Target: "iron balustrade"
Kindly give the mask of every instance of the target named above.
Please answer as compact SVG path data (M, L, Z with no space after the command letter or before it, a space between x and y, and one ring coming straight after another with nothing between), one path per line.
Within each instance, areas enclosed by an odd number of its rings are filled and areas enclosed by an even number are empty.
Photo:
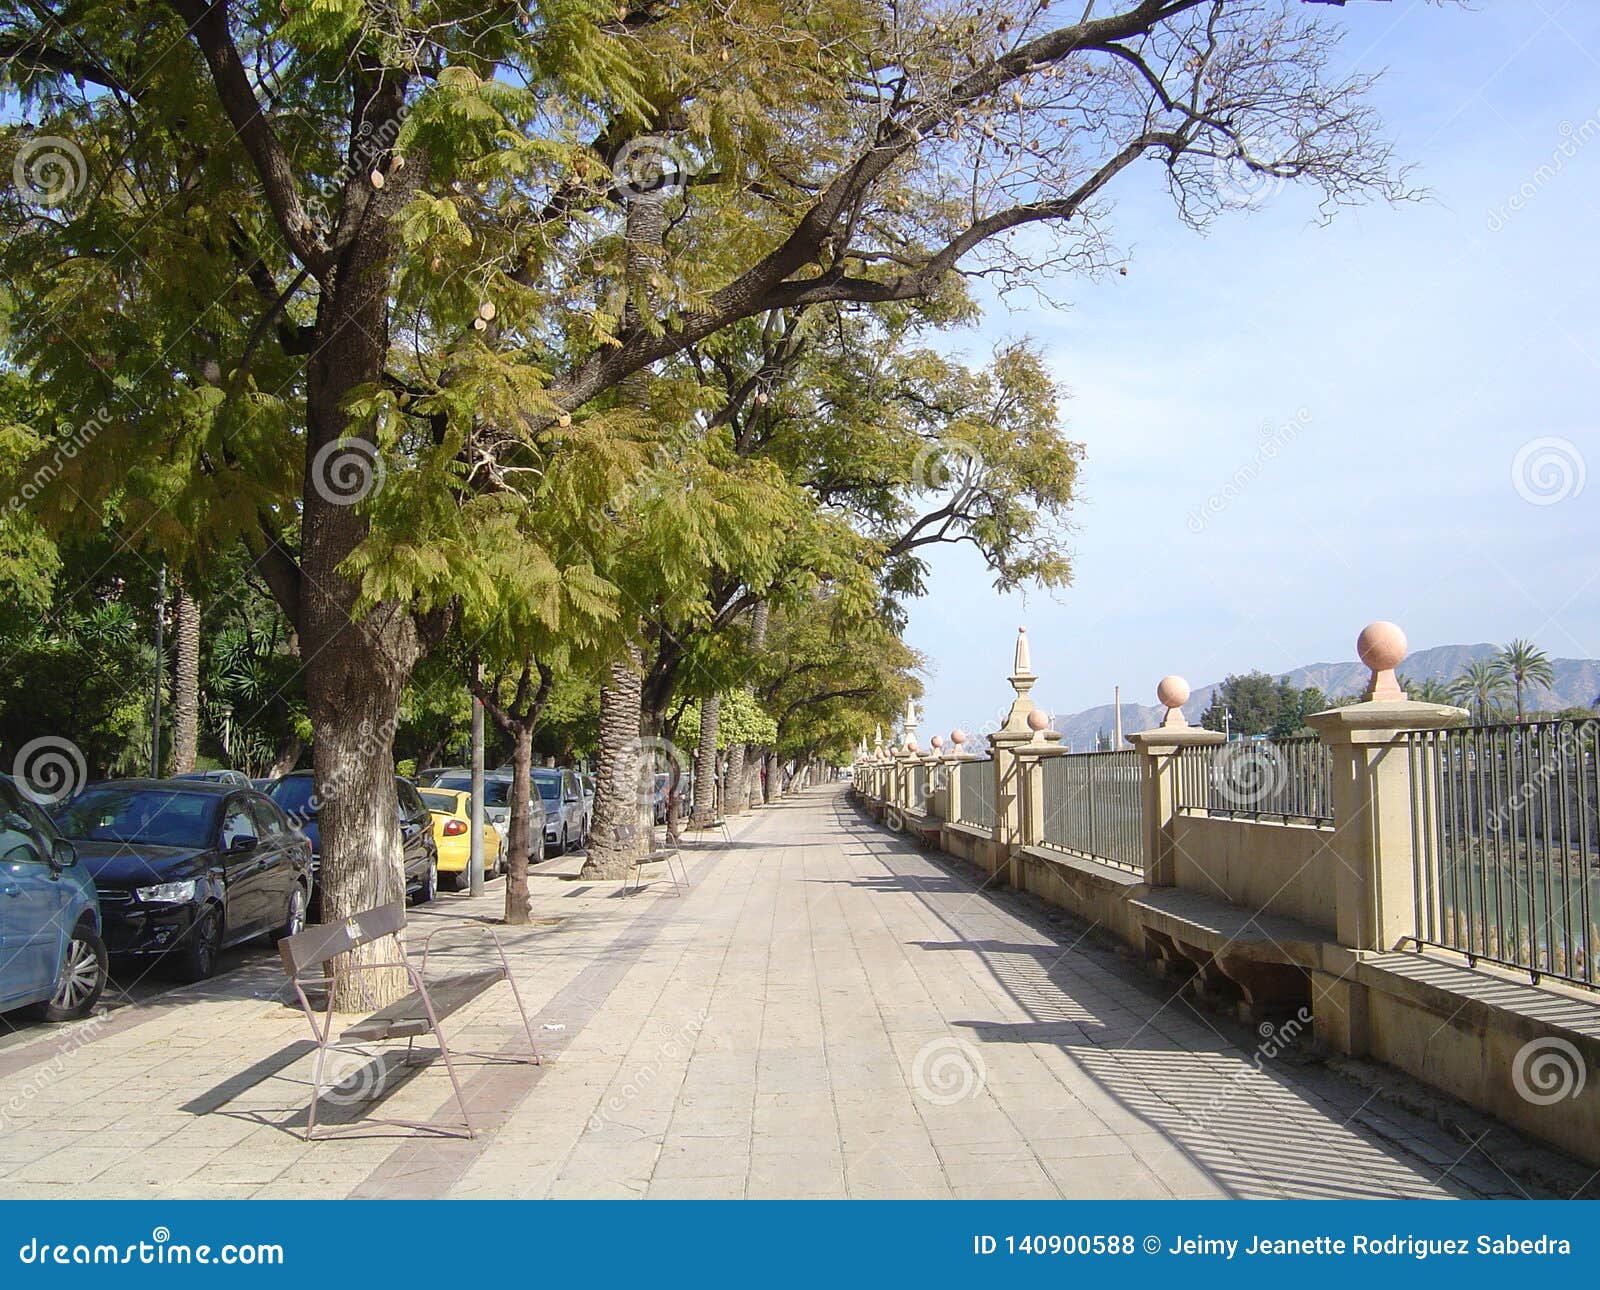
M963 761L958 765L960 823L993 832L995 825L995 799L994 766L991 759Z
M928 809L929 787L928 766L917 764L912 767L910 809L919 814L926 814Z
M1416 940L1482 960L1595 988L1595 955L1600 928L1600 720L1487 725L1409 732L1404 737L1411 780L1413 852L1416 888Z
M1139 752L1126 750L1045 757L1040 775L1043 795L1043 835L1041 844L1137 871L1144 869Z
M1329 825L1333 824L1332 753L1316 735L1271 740L1249 739L1180 749L1178 755L1175 806L1181 812L1235 818L1261 819Z

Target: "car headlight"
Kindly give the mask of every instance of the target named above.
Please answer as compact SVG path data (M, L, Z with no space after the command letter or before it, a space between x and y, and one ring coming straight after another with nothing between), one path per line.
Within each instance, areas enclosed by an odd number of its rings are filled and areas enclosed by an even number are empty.
M196 890L196 882L192 880L163 883L137 889L136 894L140 902L155 903L173 903L178 904L191 902L194 898Z

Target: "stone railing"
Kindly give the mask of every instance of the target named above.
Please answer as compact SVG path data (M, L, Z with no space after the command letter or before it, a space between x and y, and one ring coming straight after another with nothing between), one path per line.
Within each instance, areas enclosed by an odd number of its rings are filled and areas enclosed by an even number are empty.
M1563 995L1558 1007L1537 983L1553 973L1587 985L1596 976L1589 951L1600 929L1562 934L1583 951L1507 953L1516 938L1502 932L1492 953L1440 921L1439 874L1458 875L1438 859L1440 770L1421 755L1432 735L1466 721L1460 708L1408 700L1395 678L1407 646L1397 626L1375 622L1360 634L1356 650L1372 675L1362 699L1309 717L1314 737L1245 747L1187 723L1181 710L1191 693L1183 678L1169 675L1156 689L1167 716L1157 727L1130 735L1131 751L1070 754L1030 696L1035 684L1027 634L1019 630L1010 683L1015 696L1003 724L989 735L989 759L969 755L962 731L922 753L911 732L893 753L879 748L856 766L856 795L882 818L983 869L988 881L1026 890L1139 948L1157 969L1213 1000L1232 1001L1252 1017L1302 1009L1314 1017L1316 1040L1333 1051L1377 1056L1569 1149L1574 1136L1593 1146L1584 1153L1600 1164L1600 1075L1557 1113L1523 1098L1507 1044L1561 1043L1580 1065L1600 1068L1600 997ZM1485 957L1526 967L1534 978L1486 977ZM1567 886L1586 895L1591 886L1578 877ZM1590 765L1574 753L1562 764Z

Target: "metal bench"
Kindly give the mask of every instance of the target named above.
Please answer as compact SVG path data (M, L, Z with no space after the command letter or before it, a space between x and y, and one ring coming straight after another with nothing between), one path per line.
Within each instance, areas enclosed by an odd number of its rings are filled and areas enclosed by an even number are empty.
M530 1057L508 1057L503 1053L459 1053L489 1060L540 1064L530 1024L498 936L490 926L470 922L448 923L425 936L420 965L413 967L400 935L406 926L404 902L394 901L356 914L344 922L313 926L279 943L280 955L317 1045L305 1140L316 1140L317 1110L323 1091L324 1065L328 1051L355 1050L401 1039L407 1040L406 1065L420 1064L413 1057L415 1038L432 1033L451 1081L469 1139L476 1136L453 1058L439 1024L503 979L509 983L528 1042ZM319 1014L306 994L307 972L318 971L322 981L329 961L391 934L396 937L398 959L351 965L371 1011L334 1037L335 1018L330 1006ZM485 967L426 982L427 961L434 937L445 931L480 931L490 936L495 953ZM378 1006L368 983L369 973L396 968L405 972L412 986L410 993L388 1005ZM439 1125L416 1121L366 1119L361 1123L389 1125L436 1133L449 1133Z

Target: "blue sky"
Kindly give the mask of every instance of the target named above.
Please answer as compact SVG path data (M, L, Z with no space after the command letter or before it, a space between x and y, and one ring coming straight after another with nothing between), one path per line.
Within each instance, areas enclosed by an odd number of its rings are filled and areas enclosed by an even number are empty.
M1389 70L1375 97L1402 158L1432 201L1345 211L1324 228L1309 194L1286 190L1261 211L1226 214L1202 237L1179 224L1152 168L1118 190L1114 232L1132 256L1128 276L1059 285L1055 310L1018 295L1013 313L999 303L961 348L978 361L995 340L1034 336L1068 389L1067 432L1085 445L1070 589L997 597L981 564L966 547L934 555L931 595L911 607L908 641L930 658L922 735L980 726L1006 704L1014 628L1028 625L1041 706L1066 713L1112 699L1150 703L1159 677L1177 671L1197 686L1232 672L1353 658L1355 633L1374 617L1400 622L1414 647L1530 636L1555 657L1600 657L1600 317L1600 4L1509 1L1476 12L1400 0L1330 10L1348 29L1343 52L1353 67ZM1253 466L1254 478L1223 496L1236 471Z

